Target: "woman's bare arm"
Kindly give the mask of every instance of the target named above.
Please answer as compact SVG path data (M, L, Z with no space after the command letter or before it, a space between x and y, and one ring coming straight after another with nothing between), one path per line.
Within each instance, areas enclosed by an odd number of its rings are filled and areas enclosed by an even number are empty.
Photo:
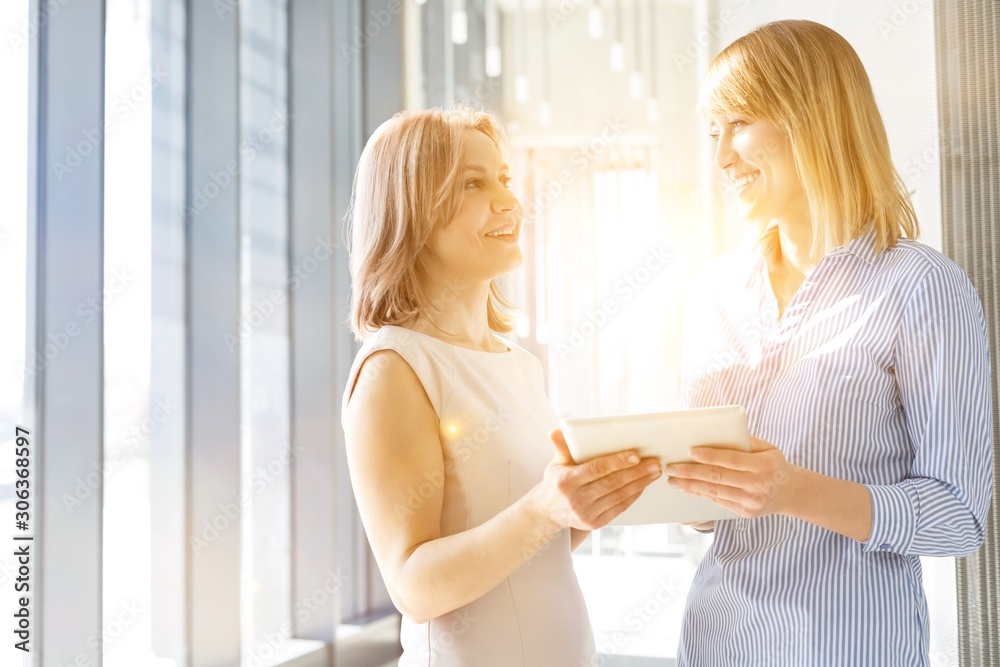
M539 551L559 532L568 527L590 530L605 524L627 508L659 474L659 466L650 460L641 460L632 452L622 452L574 466L559 435L555 439L557 456L546 470L544 480L523 497L485 523L462 533L441 537L440 524L443 497L444 465L436 413L411 367L395 352L386 350L368 357L384 356L377 375L356 386L348 405L345 427L351 479L366 532L394 603L411 621L422 622L443 615L484 595ZM413 503L410 491L418 489L421 502ZM433 490L427 495L428 481Z

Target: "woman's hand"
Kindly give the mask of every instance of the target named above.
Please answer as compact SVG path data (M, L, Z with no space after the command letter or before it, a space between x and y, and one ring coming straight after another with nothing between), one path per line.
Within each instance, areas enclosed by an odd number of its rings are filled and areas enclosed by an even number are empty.
M557 452L544 473L543 481L532 490L535 510L560 529L568 527L584 530L594 530L607 524L631 505L648 485L661 476L661 466L657 458L640 459L635 451L628 450L596 458L581 464L574 463L560 429L549 434Z
M751 438L751 453L728 449L700 447L691 449L691 457L698 462L667 465L665 471L670 486L694 495L704 497L746 518L790 513L795 506L796 487L794 483L801 469L789 464L780 450L763 440Z

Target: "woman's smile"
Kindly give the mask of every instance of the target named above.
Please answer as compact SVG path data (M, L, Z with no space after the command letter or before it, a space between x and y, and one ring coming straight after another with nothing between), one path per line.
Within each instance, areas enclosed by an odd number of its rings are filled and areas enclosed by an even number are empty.
M496 240L507 243L517 243L519 236L519 226L512 224L492 231L486 234L487 237Z

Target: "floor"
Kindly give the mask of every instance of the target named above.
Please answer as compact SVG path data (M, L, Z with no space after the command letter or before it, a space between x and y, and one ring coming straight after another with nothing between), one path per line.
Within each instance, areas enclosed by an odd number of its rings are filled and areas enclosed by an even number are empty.
M599 667L673 667L676 663L671 659L652 658L631 656L606 656L602 654L599 659L598 663ZM397 661L394 660L381 665L381 667L397 667Z

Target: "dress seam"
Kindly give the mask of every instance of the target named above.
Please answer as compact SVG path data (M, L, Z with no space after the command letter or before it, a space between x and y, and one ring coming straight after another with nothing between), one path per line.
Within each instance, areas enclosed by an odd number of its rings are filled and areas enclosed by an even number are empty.
M427 654L427 667L431 667L432 662L433 658L432 653L433 647L433 643L431 639L432 634L431 629L431 625L434 619L431 619L427 624L427 645L428 649Z
M443 415L453 395L455 382L455 354L453 349L449 351L450 371L450 376L448 386L448 395L443 400L441 408L441 414Z
M525 662L523 639L523 635L515 597L513 593L509 577L505 581L511 598L511 602L518 630L518 636L521 654L521 666L524 667L526 663Z

